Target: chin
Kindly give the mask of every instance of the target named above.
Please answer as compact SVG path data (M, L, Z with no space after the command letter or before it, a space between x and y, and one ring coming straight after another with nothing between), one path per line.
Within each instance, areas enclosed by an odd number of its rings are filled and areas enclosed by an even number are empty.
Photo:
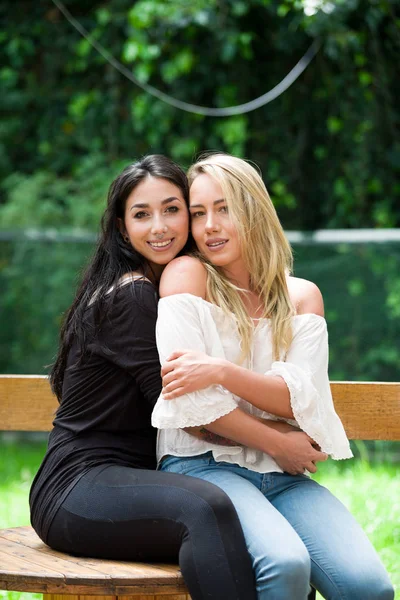
M204 254L210 263L216 266L220 266L222 267L229 263L229 260L225 259L227 258L221 256L219 257L212 254Z
M171 255L173 256L163 257L165 258L153 259L151 262L154 264L161 266L165 266L175 258L175 255Z
M176 258L181 251L181 249L174 252L172 253L167 256L159 258L159 261L152 261L155 262L159 262L160 265L165 265L167 264Z
M216 260L218 261L210 261L214 266L221 267L221 268L225 267L230 263L226 261L220 261Z

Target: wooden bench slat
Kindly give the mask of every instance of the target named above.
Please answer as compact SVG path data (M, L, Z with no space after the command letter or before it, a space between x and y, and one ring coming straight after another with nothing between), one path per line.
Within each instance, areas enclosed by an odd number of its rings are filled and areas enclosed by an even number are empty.
M53 594L51 595L44 595L43 600L115 600L118 598L115 596L107 596L79 595L79 598L75 595L69 595ZM123 596L119 596L118 600L162 600L190 600L190 597L186 594L182 595L182 594L165 597L165 595L150 596L146 594L147 595Z
M342 420L347 434L350 439L400 441L400 383L338 382L332 382L331 387L335 408Z
M61 553L56 554L55 552L48 553L42 552L40 547L36 548L31 548L23 544L17 543L10 539L0 531L1 550L13 559L13 564L18 567L21 561L31 562L35 565L41 565L42 570L57 570L61 579L66 581L72 578L76 584L86 585L88 579L94 583L103 583L106 578L111 576L102 573L83 565L76 561L70 560L68 556L63 557ZM0 577L2 573L2 567L0 564Z
M28 375L0 375L0 429L4 430L19 431L49 431L56 411L58 406L58 401L51 391L48 378L44 376Z
M107 576L116 584L126 585L131 580L147 582L153 578L162 579L164 583L174 583L183 577L177 565L146 563L141 563L90 558L67 555L52 549L43 543L30 526L0 530L0 538L13 543L15 547L21 546L21 552L28 552L43 560L44 564L57 564L57 568L66 575L63 569L63 564L74 565L73 573L81 572L83 577L92 576L94 581L97 575L101 574L103 581Z
M400 383L360 382L332 382L331 387L334 400L335 408L341 418L350 439L381 440L400 440ZM7 375L0 375L0 429L18 431L49 431L58 405L57 399L52 395L48 380L45 376Z
M45 583L33 582L27 581L29 582L18 581L18 584L14 584L12 581L6 580L2 580L0 577L0 590L5 591L17 591L21 592L42 593L42 594L51 593L50 590L54 591L62 591L63 587Z
M0 578L12 582L21 580L46 579L47 582L56 584L64 581L63 574L49 568L44 568L21 557L17 558L16 556L0 550Z
M94 596L98 596L103 600L103 598L109 596L118 600L122 596L128 596L133 600L140 600L143 598L146 600L173 600L178 594L178 600L183 596L183 600L190 600L186 587L183 583L179 586L155 585L119 586L106 590L101 586L92 585L82 586L60 585L46 582L30 581L17 580L18 582L0 579L0 590L39 593L51 595L52 600L55 594L59 594L64 598L65 594L73 596L74 600L81 600L83 594L87 596L89 600Z
M52 600L76 600L77 596L69 594L53 594L51 595L45 595L43 599L44 600L48 598ZM92 600L116 600L116 596L112 595L106 596L90 596L80 595L78 600L85 600L83 599ZM137 600L137 598L134 599Z
M187 592L178 565L153 564L74 557L52 550L43 543L31 527L20 527L0 531L1 552L0 557L0 581L13 586L5 588L24 591L39 591L51 593L65 589L77 593L87 593L127 595L144 590L150 594L152 589L163 596L165 592Z

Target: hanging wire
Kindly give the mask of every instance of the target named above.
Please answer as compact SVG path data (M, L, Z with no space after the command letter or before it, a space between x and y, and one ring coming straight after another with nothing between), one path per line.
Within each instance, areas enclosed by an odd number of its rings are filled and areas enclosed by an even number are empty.
M320 44L319 40L315 40L303 56L289 73L276 86L266 93L253 100L246 103L234 106L222 108L216 108L201 106L179 100L167 94L148 84L141 82L122 64L109 53L100 43L93 39L84 27L72 16L63 3L58 0L52 0L53 2L71 24L89 43L103 58L129 80L141 89L162 101L176 108L192 113L215 117L224 117L243 114L253 111L270 102L287 90L308 66L320 48Z

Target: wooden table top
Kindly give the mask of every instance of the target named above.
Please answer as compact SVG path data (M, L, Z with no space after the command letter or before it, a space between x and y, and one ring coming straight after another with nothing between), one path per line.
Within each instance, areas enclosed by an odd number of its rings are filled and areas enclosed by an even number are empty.
M148 594L167 595L188 593L178 566L163 564L146 564L76 557L54 551L42 542L31 527L20 527L0 530L0 589L5 590L24 591L55 594L121 595Z

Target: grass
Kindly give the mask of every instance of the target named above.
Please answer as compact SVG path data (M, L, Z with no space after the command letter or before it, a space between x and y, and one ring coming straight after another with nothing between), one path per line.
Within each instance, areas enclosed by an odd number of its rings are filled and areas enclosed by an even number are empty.
M400 468L392 464L371 464L365 461L355 460L338 462L330 461L321 464L316 479L331 490L350 510L362 526L370 538L389 573L396 590L396 599L400 600ZM31 482L43 456L46 446L42 443L4 443L0 442L0 528L29 525L29 516L28 495ZM0 599L9 600L38 600L42 595L0 591Z
M372 464L359 460L337 462L329 461L320 465L319 471L315 477L318 482L324 485L342 501L359 522L370 539L378 553L389 574L396 591L395 598L400 600L400 467L393 464Z
M30 525L28 497L30 486L34 476L39 466L45 451L45 444L41 443L23 444L19 445L0 442L0 528ZM0 600L40 600L43 596L39 594L0 591Z

